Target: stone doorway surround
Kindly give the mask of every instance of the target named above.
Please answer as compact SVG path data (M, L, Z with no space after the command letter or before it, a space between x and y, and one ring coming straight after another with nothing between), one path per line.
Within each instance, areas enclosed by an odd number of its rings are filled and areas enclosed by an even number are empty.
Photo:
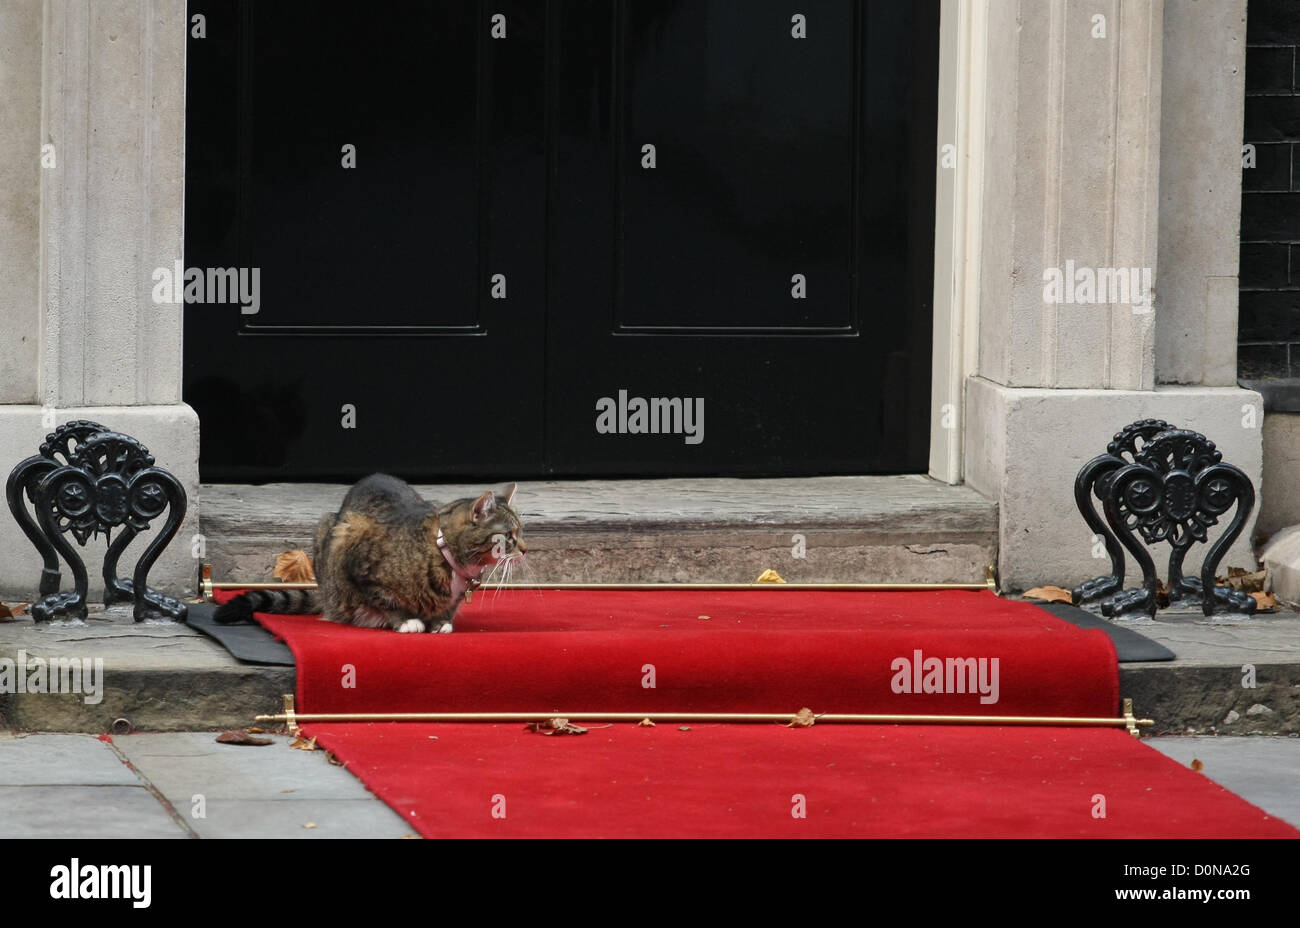
M1074 475L1123 425L1140 418L1157 417L1205 434L1250 476L1265 508L1271 488L1261 485L1263 408L1260 394L1236 387L1237 284L1246 15L1245 0L1204 3L1121 0L1082 4L1053 0L943 0L941 55L931 474L937 479L968 484L999 504L999 576L1004 589L1023 589L1046 581L1068 587L1104 571L1071 498ZM1147 302L1064 303L1046 300L1044 272L1048 269L1138 269L1134 279L1154 283ZM1253 566L1251 521L1223 565ZM943 145L954 145L948 168L943 161Z
M1070 496L1074 474L1124 423L1151 415L1203 432L1253 478L1265 508L1271 488L1261 485L1261 397L1235 385L1240 156L1244 90L1245 0L1168 4L1158 0L1102 0L1086 7L1061 0L942 0L931 465L929 483L965 484L997 504L997 559L1004 589L1020 589L1046 581L1066 586L1102 571ZM195 573L191 544L203 504L198 481L198 420L181 398L181 306L153 303L151 271L183 259L186 6L183 0L12 0L0 5L6 109L0 110L0 130L17 155L0 167L0 443L7 467L36 448L52 421L93 417L140 438L187 485L191 515L153 573L157 585L192 590ZM1077 267L1140 269L1155 283L1150 306L1046 303L1043 271ZM16 527L0 523L0 594L31 588L40 565ZM1245 540L1223 563L1252 564ZM815 499L815 482L792 493Z

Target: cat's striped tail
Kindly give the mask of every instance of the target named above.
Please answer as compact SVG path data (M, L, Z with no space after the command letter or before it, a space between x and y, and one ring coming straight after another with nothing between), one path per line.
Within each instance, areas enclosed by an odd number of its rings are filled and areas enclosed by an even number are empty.
M290 590L286 591L254 591L243 593L218 607L213 616L218 624L231 624L253 622L253 612L288 614L315 614L321 612L322 601L318 590Z

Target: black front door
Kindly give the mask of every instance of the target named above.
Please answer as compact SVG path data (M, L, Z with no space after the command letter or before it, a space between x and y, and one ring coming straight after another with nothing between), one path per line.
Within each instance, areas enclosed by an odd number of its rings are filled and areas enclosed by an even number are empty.
M791 6L769 0L569 0L348 6L310 17L289 3L202 3L207 35L190 39L186 268L258 268L259 310L196 301L186 309L186 398L201 416L204 480L350 479L379 468L413 479L611 475L776 475L924 471L927 459L938 3L819 1Z

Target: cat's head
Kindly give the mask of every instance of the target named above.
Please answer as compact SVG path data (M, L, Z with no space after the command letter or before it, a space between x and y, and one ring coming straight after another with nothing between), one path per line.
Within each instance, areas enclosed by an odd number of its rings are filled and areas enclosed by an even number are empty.
M504 561L508 566L527 551L522 535L522 523L515 511L510 508L518 485L511 483L498 492L488 491L478 497L457 500L441 508L438 514L438 521L446 542L457 562L476 574L481 570Z

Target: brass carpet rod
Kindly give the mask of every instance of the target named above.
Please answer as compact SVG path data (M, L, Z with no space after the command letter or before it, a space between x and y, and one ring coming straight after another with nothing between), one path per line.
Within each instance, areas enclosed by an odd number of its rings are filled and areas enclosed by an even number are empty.
M453 723L476 722L527 723L562 718L572 721L599 722L638 722L647 718L654 722L742 723L790 723L794 717L790 713L612 712L444 712L422 713L299 713L294 710L292 696L285 695L285 713L256 715L256 721L286 723L292 732L302 723L323 722L430 722ZM883 724L963 724L1086 727L1125 727L1134 737L1138 737L1138 727L1152 727L1155 720L1135 718L1131 699L1123 699L1124 715L1119 717L993 716L878 714L848 714L826 713L812 716L816 723Z

